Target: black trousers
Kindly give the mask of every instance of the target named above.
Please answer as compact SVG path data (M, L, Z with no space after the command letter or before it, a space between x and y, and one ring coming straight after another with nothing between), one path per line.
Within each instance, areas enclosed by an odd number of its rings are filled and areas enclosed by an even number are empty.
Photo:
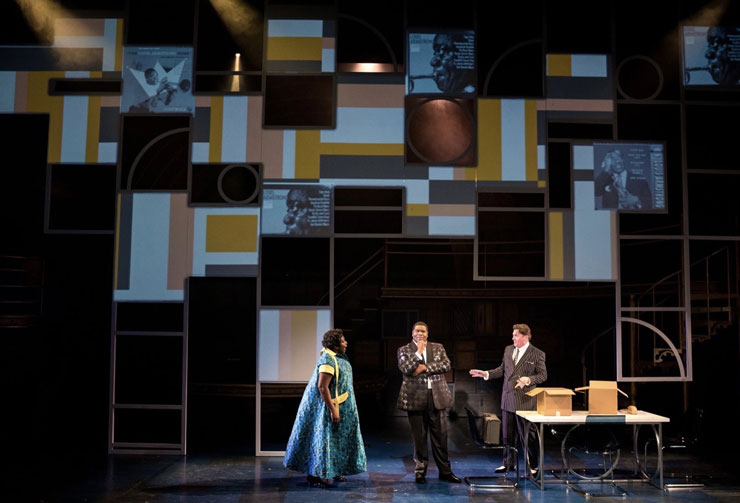
M515 413L508 411L502 411L502 441L503 445L515 447L519 445L518 452L526 452L529 463L532 468L536 468L538 465L539 448L531 448L527 447L526 451L521 447L527 445L527 439L531 446L536 440L536 433L529 422ZM504 451L503 465L511 467L515 466L514 452L510 450L510 454L507 459L507 451ZM527 428L530 428L528 439L526 438Z
M447 425L443 410L434 409L432 390L427 391L427 405L424 411L407 411L414 447L415 472L425 475L429 464L428 455L428 438L431 437L432 453L441 476L451 474L451 470L447 446Z

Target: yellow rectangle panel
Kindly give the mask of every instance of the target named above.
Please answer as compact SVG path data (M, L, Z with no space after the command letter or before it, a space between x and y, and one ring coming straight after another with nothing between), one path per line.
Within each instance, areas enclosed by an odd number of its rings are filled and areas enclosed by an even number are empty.
M322 57L322 38L316 37L269 37L267 40L267 61L321 61Z
M500 181L502 177L501 138L501 100L497 99L480 99L478 102L478 166L476 175L478 180L491 181Z
M210 117L209 148L209 162L216 163L221 161L222 155L222 151L221 147L222 143L223 125L223 105L224 101L222 96L211 96Z
M317 311L313 310L295 310L291 312L291 349L290 353L291 357L290 363L293 380L302 376L310 377L316 364L314 359L317 336Z
M99 137L100 125L101 98L97 96L90 96L88 99L88 108L87 131L86 146L85 163L96 163L98 160Z
M122 71L123 49L123 19L116 19L116 43L115 56L114 71Z
M295 149L295 178L300 179L318 179L320 175L320 156L322 147L320 143L320 130L296 130Z
M293 350L292 343L292 311L288 310L279 310L278 341L278 380L291 380L292 376L291 371L291 354Z
M552 77L571 77L571 54L547 54L547 76Z
M417 204L407 204L406 207L407 216L420 217L424 217L429 216L429 205L427 204L415 203Z
M549 279L554 280L560 280L564 279L564 255L563 248L564 244L563 231L563 212L550 212L548 215L548 223L549 271Z
M525 177L526 181L537 181L538 177L537 168L538 164L537 159L537 104L536 100L528 99L525 102Z
M372 143L364 143L360 144L354 143L322 143L320 147L321 154L334 155L352 155L375 156L404 156L404 144Z
M258 215L208 215L206 227L206 252L257 252L257 239L258 219Z
M65 78L65 72L28 72L28 87L26 108L26 112L31 113L49 113L49 131L47 160L51 163L60 163L61 155L63 122L64 96L49 96L48 91L48 83L50 78Z

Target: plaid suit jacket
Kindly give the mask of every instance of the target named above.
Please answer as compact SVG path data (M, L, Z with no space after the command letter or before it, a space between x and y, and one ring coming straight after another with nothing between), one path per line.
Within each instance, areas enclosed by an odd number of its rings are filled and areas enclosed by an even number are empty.
M402 374L403 379L397 403L397 408L408 411L426 410L428 381L432 382L432 391L435 409L444 409L452 405L452 398L444 374L450 370L451 364L442 344L427 342L427 371L416 376L412 375L415 369L422 361L416 354L418 347L413 341L397 350L398 367Z
M528 397L525 393L533 389L547 379L547 371L545 363L546 353L530 344L525 353L520 358L518 364L514 365L513 358L515 348L513 344L506 347L501 365L495 369L488 370L489 379L504 377L501 405L503 411L515 412L519 410L536 410L536 397ZM523 388L514 388L518 379L525 376L531 378L531 384Z

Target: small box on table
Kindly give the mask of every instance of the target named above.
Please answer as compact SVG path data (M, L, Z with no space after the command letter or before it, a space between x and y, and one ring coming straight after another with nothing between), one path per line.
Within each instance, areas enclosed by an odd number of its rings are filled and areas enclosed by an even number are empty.
M574 391L566 388L554 387L540 387L525 393L530 396L537 396L537 412L542 415L551 416L570 416L572 412L572 395L575 395Z

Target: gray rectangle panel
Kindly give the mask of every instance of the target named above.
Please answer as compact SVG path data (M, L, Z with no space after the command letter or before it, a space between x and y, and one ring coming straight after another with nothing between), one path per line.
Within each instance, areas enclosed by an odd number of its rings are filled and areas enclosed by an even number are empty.
M210 142L210 107L196 107L195 112L195 116L193 122L192 142Z
M100 112L99 139L100 142L119 142L120 124L120 109L117 107L101 107Z
M0 71L102 71L103 53L103 48L61 48L39 47L0 47Z
M130 287L130 271L131 249L132 216L133 204L133 194L120 194L121 199L118 234L118 265L117 284L115 288L121 290L128 290Z
M459 181L461 180L447 181L433 180L429 182L429 204L476 204L476 182L472 181Z
M547 77L546 82L547 94L547 98L554 99L613 99L612 90L613 84L611 78L583 77Z
M593 181L594 179L593 175L595 171L588 169L590 170L578 170L574 169L572 172L572 177L574 182L577 181L581 182L588 181Z
M298 73L322 73L321 61L294 61L290 60L286 61L276 61L266 61L266 71L279 73L283 72Z
M575 280L575 262L574 227L574 214L572 210L563 211L563 266L564 280Z
M257 277L258 269L258 265L206 265L205 272L205 276L230 277Z
M427 236L429 224L428 223L428 217L418 217L415 216L411 217L407 217L406 222L406 235L411 236Z
M613 121L613 112L595 112L573 111L550 111L547 115L548 120L552 122L583 122L606 123Z
M548 112L544 111L537 111L537 141L538 145L544 145L547 141L547 126Z
M335 38L337 33L336 26L336 21L332 20L328 20L324 19L322 24L323 32L321 37L330 38Z

